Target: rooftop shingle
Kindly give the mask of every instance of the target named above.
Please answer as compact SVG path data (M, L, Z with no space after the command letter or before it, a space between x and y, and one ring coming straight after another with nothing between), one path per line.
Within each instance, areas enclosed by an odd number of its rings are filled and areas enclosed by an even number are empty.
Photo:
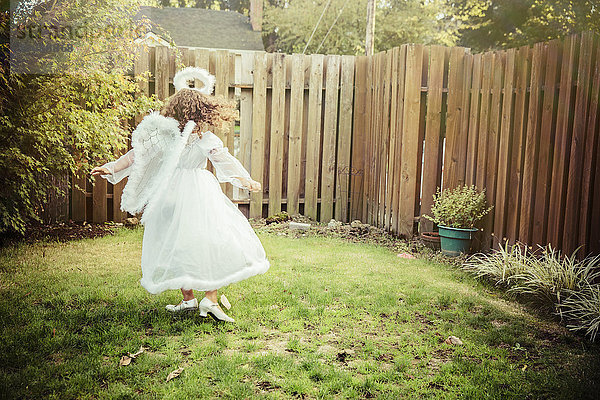
M163 8L143 7L137 17L146 16L152 23L154 33L160 35L161 31L153 26L156 24L169 33L171 37L177 46L241 50L265 51L261 36L261 32L253 31L248 17L236 12L193 8L179 8L167 7Z

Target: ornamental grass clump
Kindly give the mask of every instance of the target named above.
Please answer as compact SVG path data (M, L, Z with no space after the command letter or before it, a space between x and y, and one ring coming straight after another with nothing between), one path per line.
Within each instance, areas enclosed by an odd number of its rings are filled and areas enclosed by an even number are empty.
M482 253L471 256L463 264L461 268L479 277L488 278L498 285L506 286L509 292L517 294L533 300L538 304L555 310L561 318L567 321L567 327L572 330L584 332L592 341L596 339L600 326L600 256L588 257L580 261L576 257L576 252L569 256L563 256L549 245L535 252L525 245L517 244L511 246L507 245L487 254Z
M452 189L446 189L442 191L438 188L437 192L433 197L433 204L431 208L431 216L425 214L425 218L429 219L439 226L468 229L474 228L475 224L486 216L491 211L492 207L487 207L485 194L485 190L480 191L474 186L462 186Z
M488 253L479 253L469 257L463 264L461 268L475 275L479 278L487 278L493 281L498 285L503 285L509 287L515 284L518 276L522 275L528 268L530 261L529 253L526 247L522 246L514 246L511 247L507 246L500 246L499 250Z
M600 277L600 257L594 257L578 260L575 252L570 256L561 257L561 253L548 246L543 248L540 256L529 256L530 261L526 269L521 273L515 276L515 284L509 290L516 293L528 295L534 298L560 305L568 293L580 290Z
M579 291L569 291L568 296L559 307L560 315L568 321L567 326L570 330L583 332L587 336L593 341L595 341L600 330L600 284L588 284Z

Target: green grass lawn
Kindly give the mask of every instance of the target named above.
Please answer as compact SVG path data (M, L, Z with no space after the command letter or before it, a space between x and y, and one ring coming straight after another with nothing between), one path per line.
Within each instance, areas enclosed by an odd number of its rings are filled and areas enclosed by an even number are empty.
M405 260L384 247L346 242L340 239L315 237L292 238L264 232L259 233L272 265L268 272L223 290L233 305L230 315L236 319L236 324L217 324L196 314L175 317L164 311L164 304L180 302L180 292L170 291L154 297L139 286L142 230L120 230L114 236L66 243L40 243L3 249L0 255L0 284L1 360L0 389L2 398L173 398L418 398L579 399L599 396L600 347L570 333L556 323L539 316L451 266L422 259ZM128 366L119 366L120 356L137 351L142 345L147 349ZM461 338L464 346L447 345L443 342L450 334ZM184 370L179 377L166 383L168 373L182 366Z

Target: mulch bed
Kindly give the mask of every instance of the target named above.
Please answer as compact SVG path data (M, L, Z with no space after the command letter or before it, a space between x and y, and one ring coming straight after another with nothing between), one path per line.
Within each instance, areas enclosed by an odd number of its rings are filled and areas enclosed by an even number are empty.
M32 224L27 227L25 233L21 235L14 233L0 236L0 246L21 242L32 243L40 241L49 241L64 242L88 238L95 238L113 234L119 228L124 224L113 223L93 224L85 222L76 222L70 221L51 224Z

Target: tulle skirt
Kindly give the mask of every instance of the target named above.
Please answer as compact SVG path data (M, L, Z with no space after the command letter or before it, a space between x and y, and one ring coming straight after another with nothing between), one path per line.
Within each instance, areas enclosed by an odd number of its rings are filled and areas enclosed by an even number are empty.
M192 289L204 291L217 289L267 271L270 265L262 245L246 218L222 191L216 177L210 172L204 169L186 169L178 168L167 186L162 189L151 208L144 214L144 223L145 227L142 252L142 276L140 283L150 293L157 294L169 289Z

